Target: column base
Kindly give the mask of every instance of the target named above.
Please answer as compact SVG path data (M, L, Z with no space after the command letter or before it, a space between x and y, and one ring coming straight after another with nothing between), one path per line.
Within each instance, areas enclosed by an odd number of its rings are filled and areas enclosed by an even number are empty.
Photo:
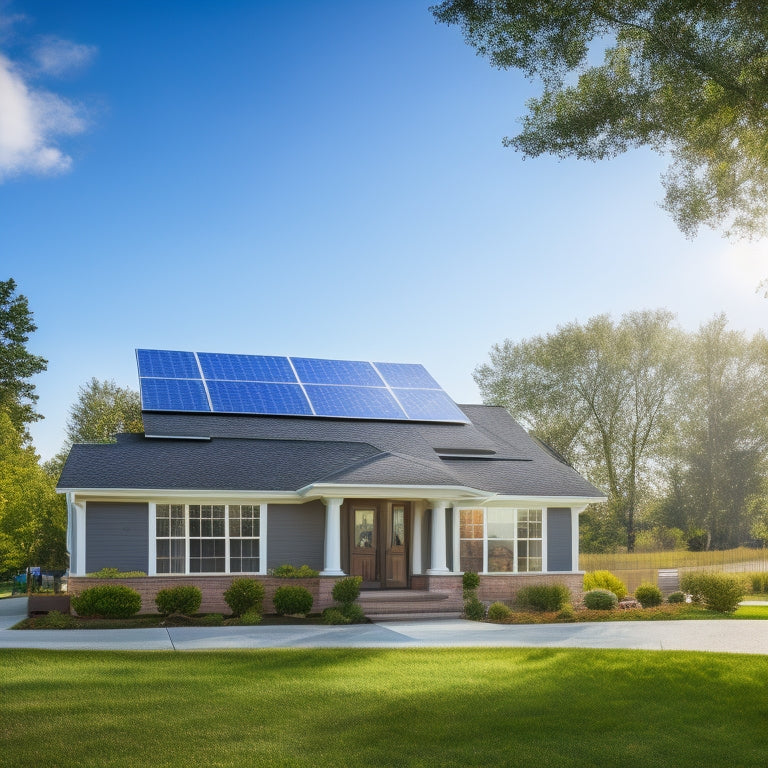
M426 571L426 575L454 575L447 568L441 569L431 569L431 568Z
M320 576L346 576L347 574L341 570L324 570L319 573Z

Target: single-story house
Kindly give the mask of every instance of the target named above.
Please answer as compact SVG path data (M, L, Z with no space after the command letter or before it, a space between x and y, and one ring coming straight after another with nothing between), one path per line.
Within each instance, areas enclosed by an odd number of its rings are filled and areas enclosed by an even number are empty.
M579 513L590 503L604 501L604 495L551 450L534 439L500 406L456 405L420 365L145 350L137 351L145 433L119 435L115 444L74 444L59 479L58 489L67 496L71 592L94 583L87 575L106 567L147 573L147 578L130 580L150 605L156 590L174 583L196 583L204 589L204 609L221 608L221 594L235 575L254 575L273 587L270 571L283 564L308 565L321 573L312 586L318 609L331 603L331 586L343 575L361 576L366 591L443 595L455 609L461 594L461 573L470 570L481 574L480 599L510 599L522 584L562 581L578 592L581 586L578 558Z

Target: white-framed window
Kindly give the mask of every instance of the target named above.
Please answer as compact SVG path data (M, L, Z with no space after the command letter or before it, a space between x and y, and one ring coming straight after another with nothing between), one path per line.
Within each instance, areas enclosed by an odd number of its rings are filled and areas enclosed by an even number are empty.
M263 550L261 516L261 506L257 504L155 504L155 568L157 574L176 573L259 573Z
M543 567L543 510L532 508L489 508L460 509L460 570L492 573L525 572L541 572Z

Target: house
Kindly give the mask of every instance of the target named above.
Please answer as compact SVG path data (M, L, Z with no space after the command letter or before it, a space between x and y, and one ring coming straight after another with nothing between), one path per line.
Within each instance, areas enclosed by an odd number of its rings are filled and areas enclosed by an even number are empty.
M510 599L522 584L560 581L579 591L578 541L579 513L589 504L606 497L553 452L529 436L502 407L455 404L421 365L146 350L137 350L145 434L120 434L114 444L74 444L57 485L67 497L71 592L93 584L90 574L105 567L146 572L147 578L131 580L149 607L157 590L175 583L196 583L203 589L205 610L221 609L221 595L235 574L256 574L272 590L271 570L282 564L309 565L321 573L311 586L319 609L329 604L334 581L348 574L362 577L364 591L396 590L447 598L446 607L460 605L462 571L481 573L480 599Z

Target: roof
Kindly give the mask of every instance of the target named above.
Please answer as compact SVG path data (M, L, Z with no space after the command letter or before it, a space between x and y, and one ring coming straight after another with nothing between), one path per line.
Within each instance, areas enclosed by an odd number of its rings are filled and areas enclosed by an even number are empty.
M459 406L471 422L467 424L395 422L268 416L239 416L212 414L143 413L145 435L120 435L116 444L79 444L72 447L58 484L60 490L114 489L155 490L300 492L312 486L374 486L470 488L490 494L600 499L604 494L551 452L541 446L501 407L477 405Z

